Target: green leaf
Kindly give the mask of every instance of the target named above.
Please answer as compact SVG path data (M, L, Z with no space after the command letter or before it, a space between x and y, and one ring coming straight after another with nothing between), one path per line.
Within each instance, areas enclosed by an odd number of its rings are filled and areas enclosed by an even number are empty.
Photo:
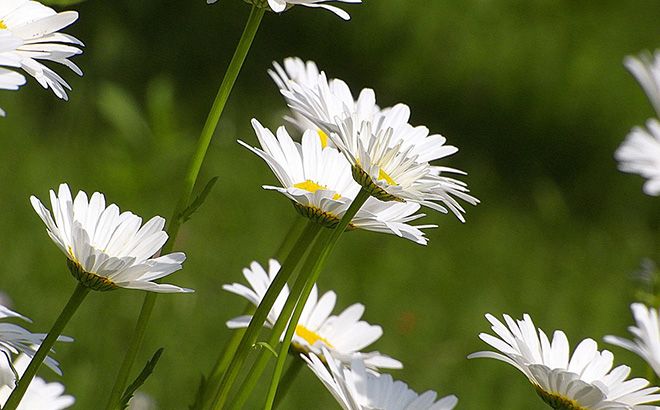
M192 203L183 211L179 217L182 223L183 223L189 220L193 214L205 201L219 177L215 176L207 183L202 191Z
M278 354L272 346L271 346L266 342L256 342L254 346L255 348L259 347L264 348L271 352L276 359L278 356Z
M129 402L132 397L137 390L139 388L145 383L148 377L152 374L157 363L164 349L160 347L154 354L151 359L147 362L145 366L133 383L127 387L117 407L119 409L124 409L128 408Z
M189 410L202 410L203 408L205 392L208 387L206 385L207 381L203 374L202 375L195 397L193 404L189 406Z

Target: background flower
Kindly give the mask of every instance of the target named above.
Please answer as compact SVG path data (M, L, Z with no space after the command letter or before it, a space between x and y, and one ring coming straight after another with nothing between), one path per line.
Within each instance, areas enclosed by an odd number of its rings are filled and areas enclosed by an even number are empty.
M660 375L660 324L658 316L658 311L654 308L649 308L640 303L632 303L631 309L637 326L630 326L628 329L635 338L631 340L615 336L605 336L604 340L609 343L622 347L635 353L644 359L653 369L657 375Z

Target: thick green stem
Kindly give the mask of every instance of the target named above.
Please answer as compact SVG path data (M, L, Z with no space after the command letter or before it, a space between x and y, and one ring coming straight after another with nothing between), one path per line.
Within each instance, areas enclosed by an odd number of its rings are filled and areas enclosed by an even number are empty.
M213 368L205 385L202 408L207 408L211 401L218 393L219 384L223 375L227 369L235 353L246 330L245 328L234 330L230 339L225 346L222 354L218 359ZM243 310L243 315L253 315L256 308L251 303Z
M335 228L322 246L320 254L318 258L309 258L307 262L311 262L311 267L306 263L296 281L296 286L299 282L304 283L303 293L298 297L292 293L287 301L287 305L294 296L298 299L296 307L287 328L286 334L280 348L278 357L264 409L268 410L272 409L279 383L293 335L307 300L315 282L316 282L329 256L337 243L339 238L355 215L370 196L368 191L362 188L343 217L338 226Z
M322 226L310 221L296 242L293 248L282 265L279 272L271 284L254 314L237 350L227 370L223 376L219 389L213 402L212 408L217 409L221 409L226 401L230 391L249 352L256 341L258 335L277 297L310 245L314 242Z
M89 292L89 289L80 283L78 283L73 293L36 353L25 371L18 384L11 394L2 410L15 410L18 406L30 383L37 372L43 361L47 356L55 342L59 337L64 328L78 308Z
M227 369L237 349L246 329L235 329L230 339L212 370L207 381L206 380L203 402L203 408L206 408L210 401L214 398L217 393L217 389L224 373ZM308 221L297 214L295 219L275 254L274 258L279 261L284 259L288 256L300 235L304 229ZM244 310L243 315L253 315L256 307L249 303Z
M265 9L253 6L244 30L214 101L197 143L197 147L189 165L184 181L182 191L173 213L168 229L169 240L160 253L166 254L172 251L180 227L182 223L181 215L187 208L203 162L214 133L231 91L239 74L264 14ZM111 410L116 406L127 383L131 369L142 343L147 326L156 301L156 294L149 291L145 297L137 323L112 391L106 409Z
M302 368L304 363L302 359L296 355L291 362L287 370L282 377L280 384L273 408L277 409L286 396L291 387Z

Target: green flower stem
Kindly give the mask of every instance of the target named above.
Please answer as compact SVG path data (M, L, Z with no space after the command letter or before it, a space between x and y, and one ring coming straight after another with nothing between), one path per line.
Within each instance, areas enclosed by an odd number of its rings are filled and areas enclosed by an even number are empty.
M289 366L287 370L282 377L280 382L280 386L278 390L273 407L275 409L277 409L283 400L290 389L296 378L300 372L303 366L304 362L298 357L294 357Z
M317 260L320 255L323 248L318 244L327 242L322 238L318 238L312 249L306 259L298 278L295 282L288 298L273 327L269 338L267 344L273 347L277 345L285 329L298 300L300 294L304 291L305 280L300 280L303 271L309 268L310 262ZM240 387L238 392L233 399L231 409L236 410L243 409L245 403L249 398L273 354L270 350L263 348ZM329 236L329 231L325 231L322 235Z
M278 274L271 284L258 307L250 323L228 368L223 377L213 402L212 408L219 409L223 406L248 354L255 342L272 307L280 292L309 247L315 240L321 229L320 225L310 221L305 228L282 265Z
M47 356L55 342L59 337L64 328L85 298L91 290L80 283L78 283L73 293L36 353L24 373L17 385L9 397L2 410L15 410L18 406L33 378L36 374L43 361Z
M235 329L230 339L212 370L206 383L203 401L205 409L216 393L215 388L219 387L220 380L227 369L239 345L241 339L246 329ZM296 214L296 218L290 228L275 254L274 258L279 261L285 259L292 249L297 239L304 229L308 221ZM253 315L256 308L249 302L244 310L243 315Z
M279 261L285 259L292 250L296 240L300 235L307 224L308 219L302 217L296 213L294 222L292 224L284 239L275 253L274 258Z
M308 267L306 263L296 281L296 286L299 282L304 283L303 293L300 296L292 317L288 325L285 337L281 345L278 357L264 409L268 410L272 409L277 390L293 335L308 297L324 266L327 260L337 243L339 238L355 215L370 196L370 193L364 188L362 188L343 217L339 224L331 233L324 244L318 258L308 258L307 262L311 262L312 266ZM286 303L288 304L294 295L293 291Z
M208 116L199 138L196 150L192 158L184 180L183 188L168 227L169 240L160 253L166 254L172 251L177 234L182 223L181 216L188 206L198 176L207 151L226 103L253 41L266 9L253 6L244 30L232 59L223 79ZM131 337L128 348L117 377L109 400L106 409L110 410L114 408L120 398L127 383L130 371L144 338L145 331L156 301L156 294L149 291L145 297L135 330Z
M225 345L222 356L219 357L210 374L205 386L202 408L207 408L211 401L218 393L219 384L223 375L227 369L233 357L237 350L241 340L247 329L243 328L233 330L232 336L227 344ZM256 307L249 303L243 311L243 315L253 315L255 311Z

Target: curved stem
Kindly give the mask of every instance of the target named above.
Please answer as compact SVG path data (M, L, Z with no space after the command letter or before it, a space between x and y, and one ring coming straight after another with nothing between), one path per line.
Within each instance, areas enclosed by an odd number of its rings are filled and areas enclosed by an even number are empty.
M278 358L273 375L266 402L264 409L268 410L272 409L277 390L293 335L309 295L323 268L329 255L330 255L341 235L355 215L370 196L368 191L362 188L343 217L339 224L332 232L323 245L322 249L318 258L308 260L312 265L307 270L307 262L296 281L296 286L299 282L304 283L303 293L300 296L293 314L287 328L286 334L280 348ZM294 298L293 291L289 298L290 299Z
M234 355L230 364L221 381L212 405L212 409L221 409L226 401L232 386L249 352L256 341L258 335L263 326L265 320L280 292L309 247L315 240L322 226L309 220L305 229L296 242L292 250L283 263L279 272L269 287L261 302L255 312L235 354Z
M69 300L35 354L16 387L12 392L2 410L15 410L18 406L30 383L44 360L47 356L55 342L59 337L64 328L89 292L89 289L79 282Z
M187 208L203 162L214 133L233 86L239 74L264 14L265 10L253 5L246 25L214 101L197 143L197 147L189 165L184 181L182 192L174 210L168 229L169 240L160 253L166 254L172 251L179 228L182 223L181 215ZM120 398L127 383L130 371L141 346L148 323L156 301L156 294L149 291L145 297L137 323L112 391L106 409L112 410Z

